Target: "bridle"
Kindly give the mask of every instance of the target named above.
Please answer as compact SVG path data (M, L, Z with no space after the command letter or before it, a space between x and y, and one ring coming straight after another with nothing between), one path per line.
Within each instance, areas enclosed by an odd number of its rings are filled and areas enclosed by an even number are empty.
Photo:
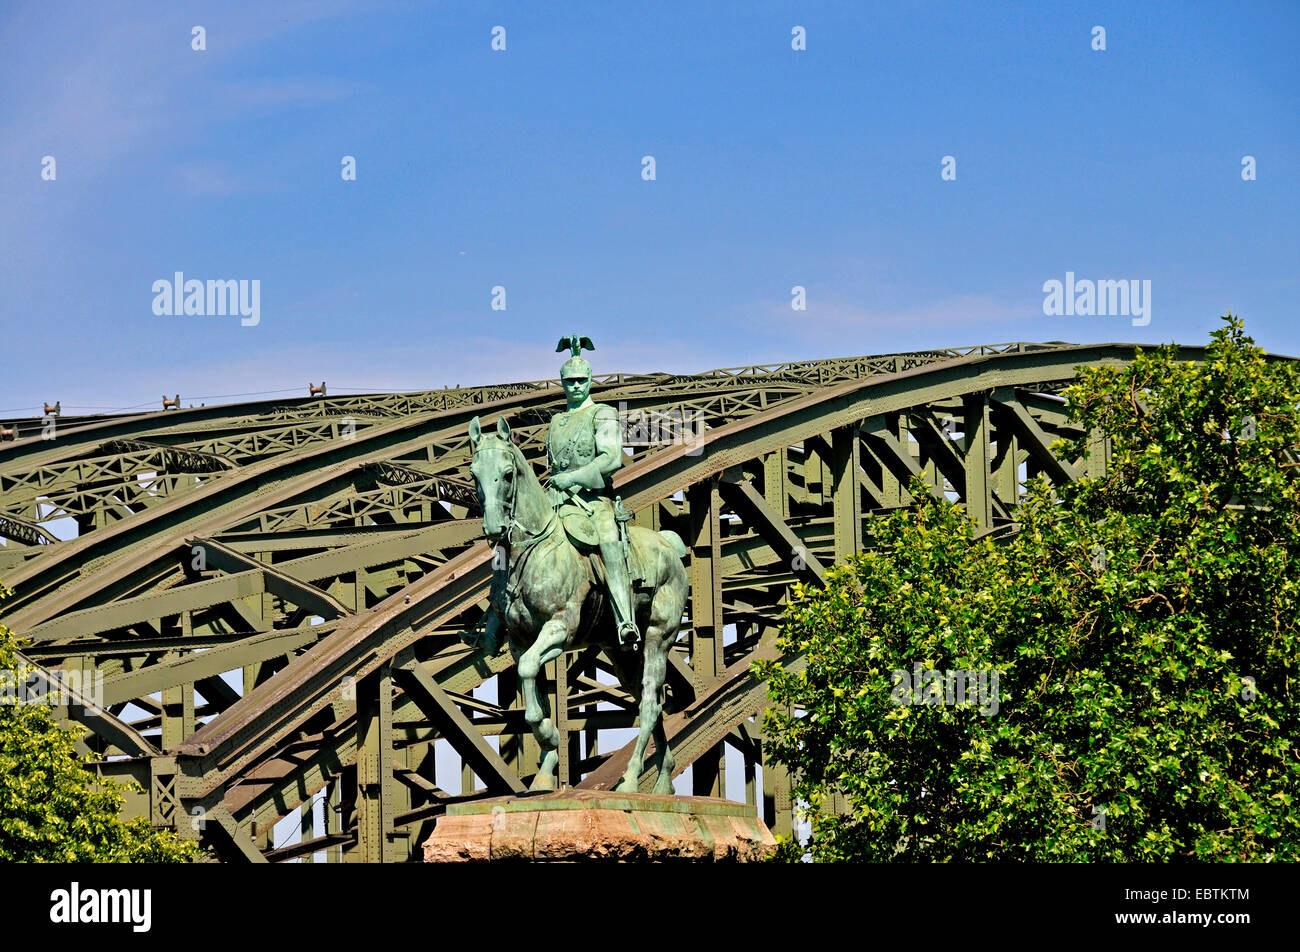
M509 499L503 505L506 527L498 540L498 545L503 541L508 549L525 549L540 541L549 534L555 521L555 512L551 511L545 524L536 534L528 535L529 530L517 520L515 513L520 483L519 460L516 448L511 444L506 447L505 451L510 461L512 477L510 481L512 488ZM517 529L525 533L525 537L516 542L514 534Z
M516 577L521 573L529 555L536 550L536 544L550 535L556 523L556 514L553 510L549 512L546 523L539 532L533 535L526 535L529 530L519 522L515 514L520 480L519 462L523 457L516 458L517 449L511 444L504 449L510 459L512 476L510 480L512 487L510 498L502 503L506 524L505 529L496 540L491 540L514 554L513 564L508 571L511 577ZM497 607L499 616L504 621L511 603L519 595L513 583L507 583L503 595L503 603ZM516 542L514 536L516 529L524 533L525 537Z

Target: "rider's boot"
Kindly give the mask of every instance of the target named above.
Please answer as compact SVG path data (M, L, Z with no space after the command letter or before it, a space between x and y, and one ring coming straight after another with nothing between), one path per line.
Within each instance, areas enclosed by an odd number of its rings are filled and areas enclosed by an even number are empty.
M631 580L621 540L600 544L601 554L605 569L607 585L612 600L617 634L620 648L625 651L636 651L640 645L640 634L636 626L633 608Z
M482 620L483 627L478 633L473 645L489 656L495 656L500 649L502 627L499 613L494 606L489 606Z
M489 606L481 621L482 627L470 643L490 656L494 656L498 652L504 630L503 617L507 607L507 592L508 574L504 568L497 568L495 561L489 596Z

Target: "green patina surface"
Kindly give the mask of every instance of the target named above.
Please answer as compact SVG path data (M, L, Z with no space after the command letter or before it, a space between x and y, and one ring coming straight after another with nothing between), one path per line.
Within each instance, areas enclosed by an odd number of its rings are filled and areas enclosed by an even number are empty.
M593 347L589 338L573 335L561 339L557 350L572 350L561 371L567 409L553 416L546 435L549 481L544 488L521 452L505 415L498 416L496 433L485 433L477 416L470 421L471 471L482 508L484 533L495 549L492 592L483 630L467 633L464 639L490 657L498 652L503 632L516 665L525 703L524 717L542 752L530 791L552 791L562 784L557 772L562 734L536 684L543 668L570 650L591 646L604 648L623 686L637 703L638 736L618 789L637 790L649 739L655 738L656 794L671 795L674 761L661 720L668 660L688 600L689 582L682 560L688 550L676 532L626 526L631 517L613 491L613 476L625 461L619 413L611 406L591 401L591 368L579 351ZM640 586L633 590L630 555L636 547ZM606 603L613 620L606 624Z

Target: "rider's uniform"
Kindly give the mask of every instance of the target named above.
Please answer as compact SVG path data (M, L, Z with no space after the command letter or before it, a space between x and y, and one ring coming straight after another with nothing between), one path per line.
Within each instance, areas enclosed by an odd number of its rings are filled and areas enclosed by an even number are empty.
M633 615L630 573L614 507L611 471L604 475L603 486L597 490L575 485L564 492L550 488L551 504L561 513L567 528L577 519L586 522L588 531L577 533L598 543L605 570L606 582L613 602L616 624L620 630L620 645L634 649L638 636ZM553 417L547 433L548 460L552 477L559 473L576 471L594 462L603 451L615 459L615 469L623 463L622 436L617 412L614 407L589 401L572 411L561 411Z
M576 410L559 412L552 418L547 435L548 462L552 476L559 473L574 471L594 461L599 453L596 441L596 427L601 424L612 425L617 435L618 418L614 408L605 404L590 403ZM614 515L610 476L606 475L604 486L598 490L575 486L565 493L551 489L551 504L557 507L574 495L587 504L596 532L601 541L616 541L619 537ZM621 435L618 435L618 466L622 463Z

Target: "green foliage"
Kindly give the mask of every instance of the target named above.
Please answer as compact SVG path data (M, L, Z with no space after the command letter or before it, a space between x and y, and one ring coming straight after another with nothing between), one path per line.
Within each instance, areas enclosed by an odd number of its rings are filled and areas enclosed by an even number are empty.
M108 780L99 781L84 768L74 749L80 731L59 729L45 703L0 703L0 862L186 862L197 854L196 844L179 838L171 831L153 829L146 818L120 819L124 785ZM19 643L11 630L0 624L0 670L17 672ZM0 586L0 599L10 593Z
M1179 360L1176 347L1140 352L1128 366L1082 369L1067 395L1071 414L1089 436L1059 447L1071 459L1112 440L1107 474L1050 490L1037 479L1017 511L1021 531L1003 543L976 538L961 507L931 498L919 481L912 489L921 506L872 521L869 551L829 570L825 590L796 587L779 645L804 661L756 662L754 673L771 681L765 727L775 735L774 757L791 768L813 832L806 848L813 860L1246 861L1300 858L1300 785L1297 616L1300 605L1300 374L1290 361L1268 361L1230 314L1200 363ZM891 697L895 670L921 668L998 671L998 713L986 717L977 706L898 704ZM842 815L831 808L837 791L850 807Z

